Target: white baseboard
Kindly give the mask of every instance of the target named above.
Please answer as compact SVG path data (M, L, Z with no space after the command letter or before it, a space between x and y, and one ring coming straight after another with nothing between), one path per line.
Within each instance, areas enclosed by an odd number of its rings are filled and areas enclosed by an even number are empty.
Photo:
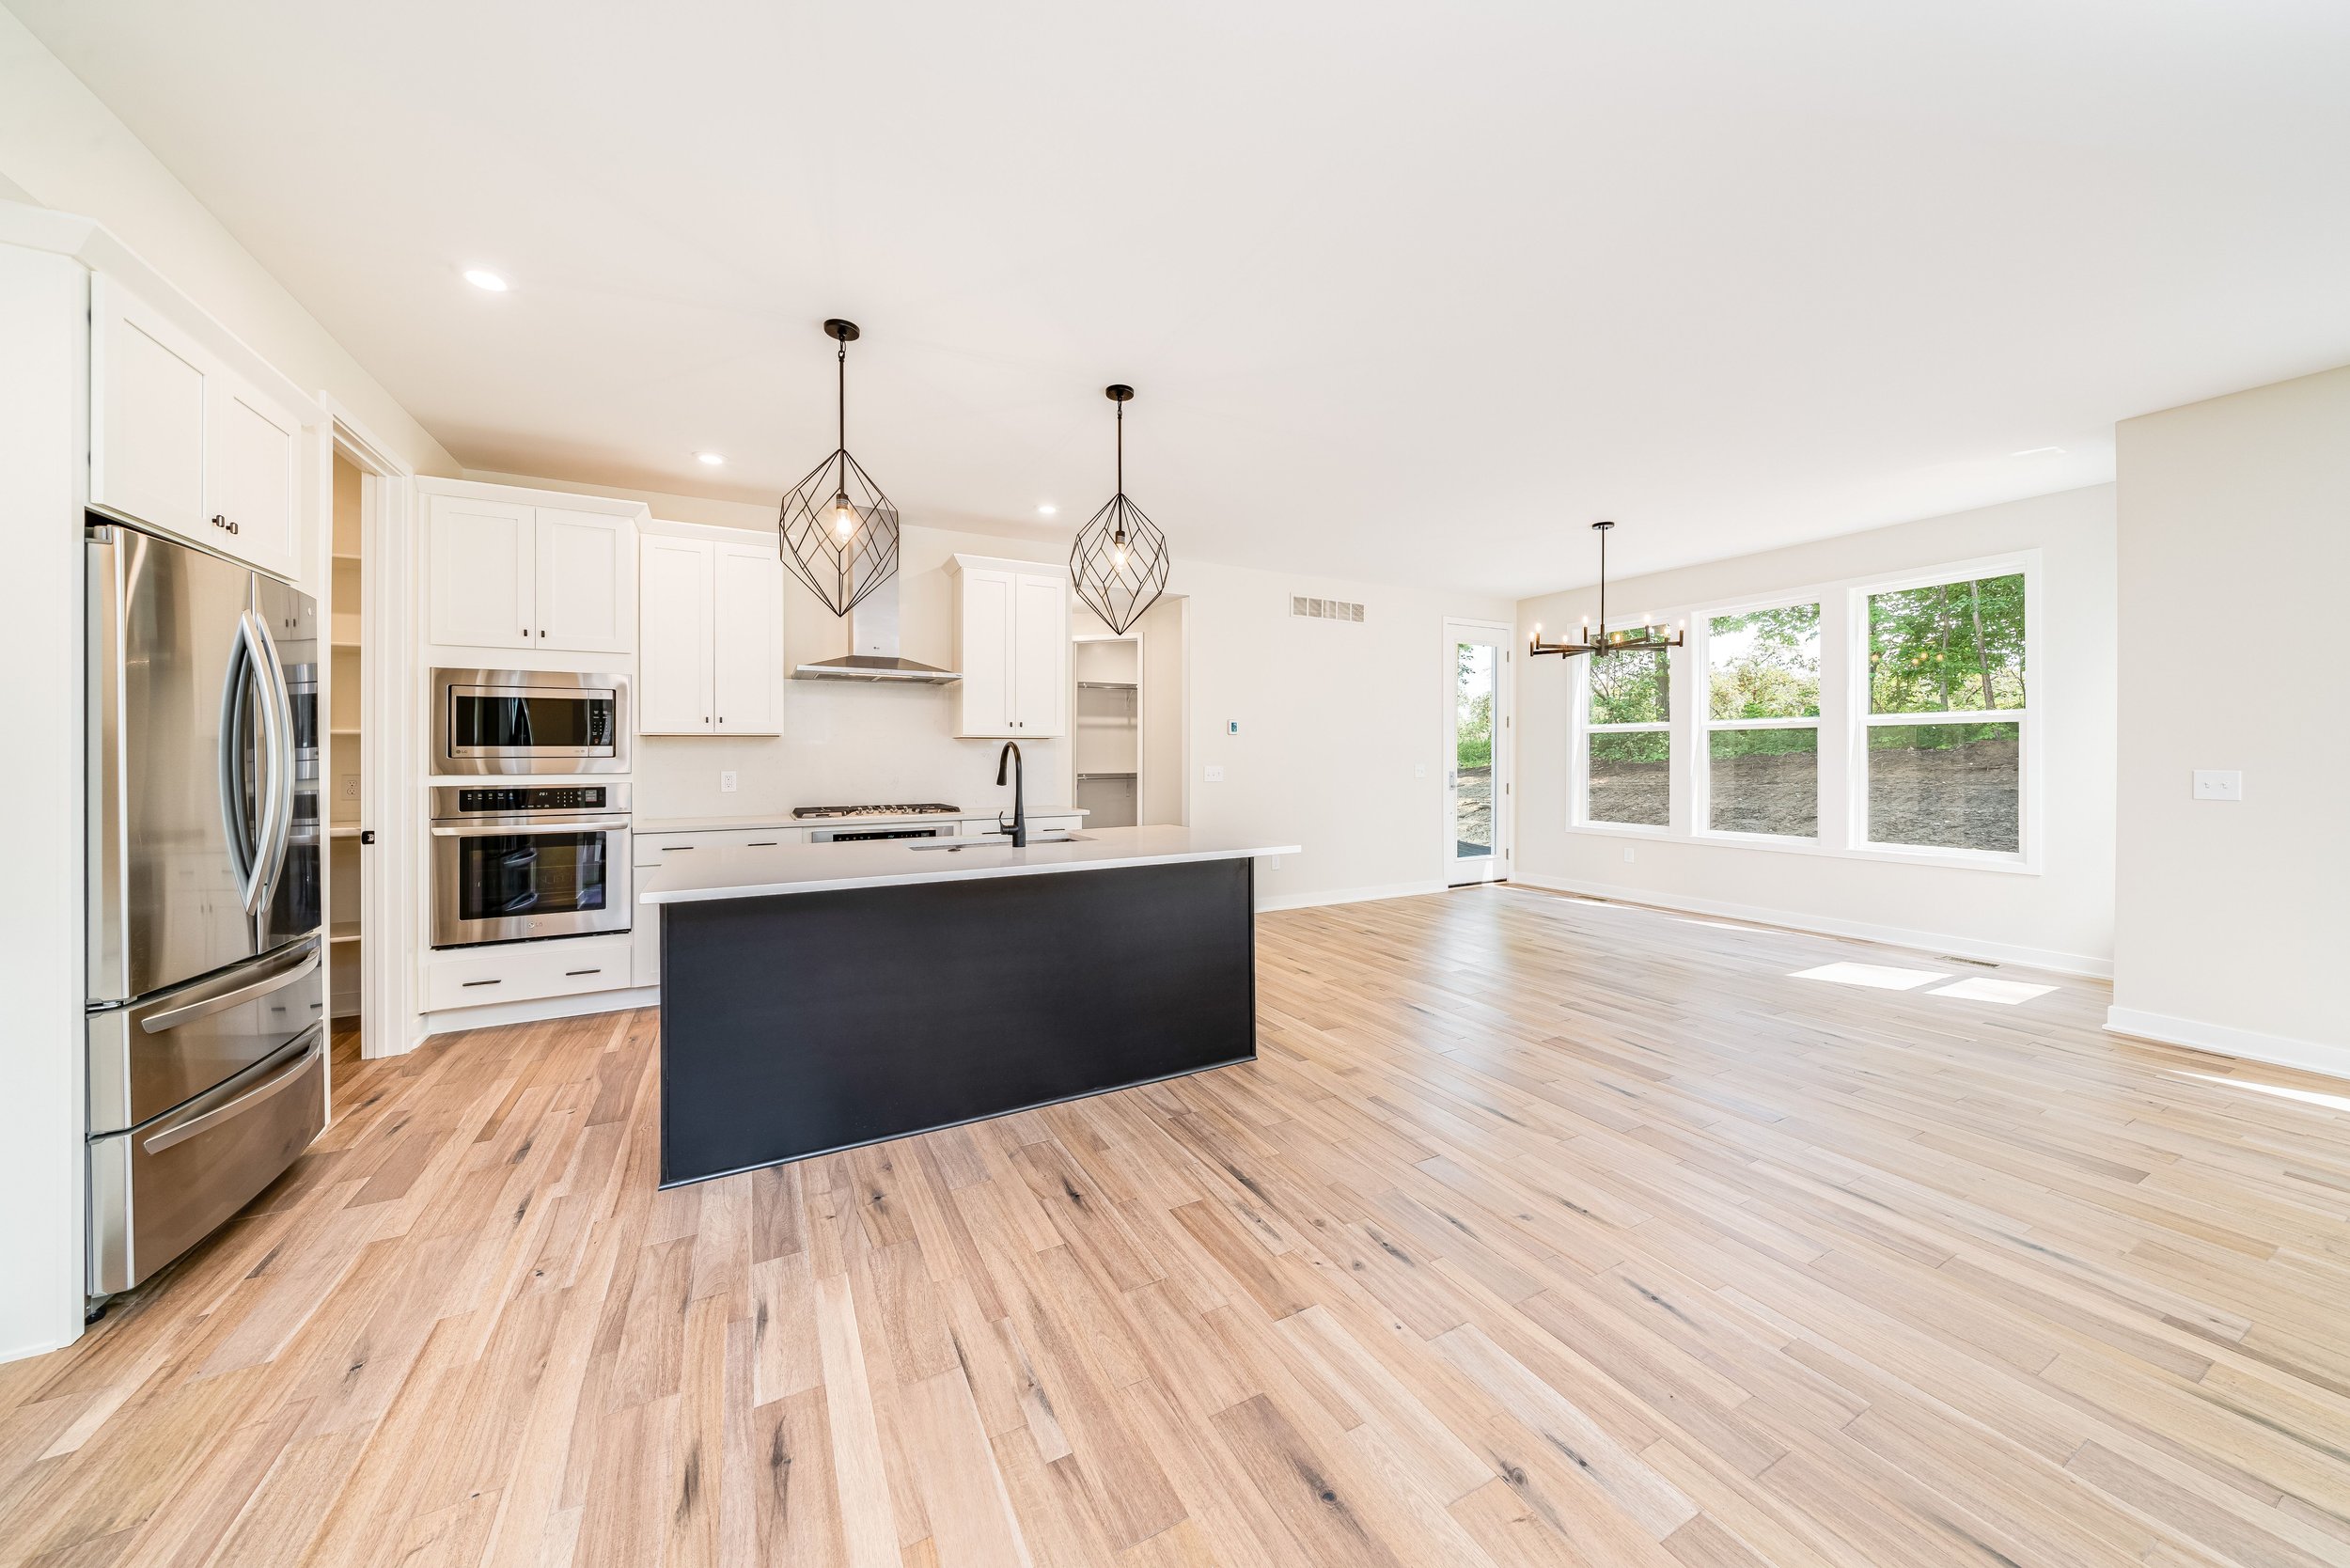
M2011 964L2107 980L2114 970L2111 959L1980 940L1952 934L1813 916L1810 914L1709 900L1669 896L1644 889L1518 872L1511 879L1515 884L1689 914L1697 914L1832 936L1844 937L2003 964Z
M2275 1065L2303 1070L2350 1080L2350 1046L2298 1039L2116 1006L2108 1008L2105 1027L2109 1032Z
M1438 893L1448 890L1443 880L1429 880L1260 899L1256 906L1259 913Z
M423 1014L423 1038L440 1034L659 1005L658 985L449 1010Z

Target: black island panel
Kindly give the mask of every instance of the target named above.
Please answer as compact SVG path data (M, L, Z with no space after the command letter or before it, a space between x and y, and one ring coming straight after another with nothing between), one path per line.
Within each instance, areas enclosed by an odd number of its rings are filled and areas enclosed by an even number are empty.
M664 904L662 934L662 1184L669 1186L1254 1058L1253 861L1239 857L1091 870L938 881L891 886Z

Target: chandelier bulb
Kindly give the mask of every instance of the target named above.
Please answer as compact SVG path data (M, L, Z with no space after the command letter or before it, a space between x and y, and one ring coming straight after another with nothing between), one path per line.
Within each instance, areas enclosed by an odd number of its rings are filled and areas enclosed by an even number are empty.
M854 532L856 521L855 513L844 492L836 495L833 510L833 525L837 538L845 542Z

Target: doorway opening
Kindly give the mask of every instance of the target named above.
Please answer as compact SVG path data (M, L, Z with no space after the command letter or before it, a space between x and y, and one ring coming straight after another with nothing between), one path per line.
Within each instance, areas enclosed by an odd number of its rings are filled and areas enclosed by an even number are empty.
M1459 886L1508 878L1512 792L1512 628L1501 624L1449 619L1445 623L1445 673L1444 721L1446 780L1442 802L1448 886Z
M1098 828L1136 826L1147 822L1142 796L1142 641L1138 634L1122 635L1078 635L1073 640L1073 664L1075 691L1073 741L1075 806L1087 811L1086 825Z
M363 836L365 678L365 498L368 476L339 450L332 452L329 626L330 675L323 776L327 781L329 1010L335 1047L346 1055L363 1045L366 858L360 853Z

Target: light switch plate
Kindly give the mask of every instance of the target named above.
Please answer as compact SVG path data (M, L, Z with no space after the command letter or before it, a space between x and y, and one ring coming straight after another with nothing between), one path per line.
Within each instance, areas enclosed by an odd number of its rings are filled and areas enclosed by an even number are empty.
M1214 783L1225 781L1225 768L1220 764L1207 764L1204 768L1204 782Z
M2243 774L2237 770L2194 770L2192 776L2193 799L2202 801L2241 802L2243 798Z
M1624 861L1630 863L1635 861L1635 850L1630 847L1625 847L1622 853Z
M738 776L735 770L725 770L720 773L720 782L719 787L722 792L736 792L738 786Z

